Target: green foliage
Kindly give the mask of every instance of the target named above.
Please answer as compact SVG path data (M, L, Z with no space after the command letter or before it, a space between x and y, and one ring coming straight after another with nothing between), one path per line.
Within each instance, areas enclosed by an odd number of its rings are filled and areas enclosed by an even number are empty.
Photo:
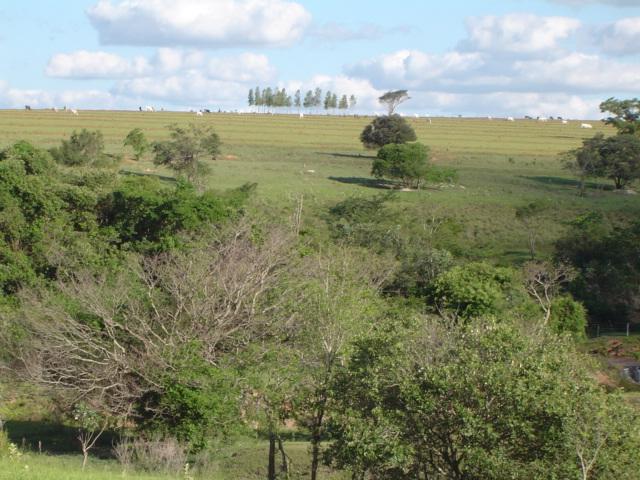
M241 207L251 193L253 187L247 186L222 196L208 190L200 195L191 184L185 181L179 181L175 187L166 186L156 179L145 177L126 178L111 192L101 200L98 206L100 226L112 229L117 235L117 241L122 245L130 245L137 250L164 250L180 245L179 233L187 231L195 232L209 226L219 224L238 215Z
M237 380L237 373L229 367L212 365L205 362L200 355L202 345L193 344L184 346L175 356L171 371L166 372L161 391L148 395L142 399L138 407L138 412L142 418L141 429L147 432L174 437L181 442L189 445L192 451L200 451L215 441L226 438L239 430L242 425L239 408L240 391Z
M617 129L619 134L628 134L637 135L640 131L640 100L636 98L623 100L618 100L612 97L600 104L600 108L601 112L608 112L613 114L605 120L605 123L613 126Z
M582 359L575 357L570 345L554 336L529 337L507 321L493 323L477 322L447 330L430 323L408 330L395 323L355 342L356 350L333 384L332 444L327 457L335 466L352 469L355 478L404 479L448 478L462 480L578 478L580 467L576 452L580 452L595 464L587 478L633 478L639 463L630 453L639 445L640 436L634 419L639 415L617 397L608 395L593 384ZM616 462L615 455L622 455L624 461Z
M455 168L451 167L446 167L431 165L427 171L424 178L426 182L430 183L443 184L443 183L450 184L455 183L459 177L458 172Z
M395 198L394 193L391 192L368 198L362 197L351 197L336 204L329 209L329 214L327 218L333 238L344 240L357 245L376 249L387 248L393 245L397 239L393 230L388 227L387 222L391 214L387 204Z
M433 282L442 274L454 266L454 259L451 253L446 250L426 247L422 246L418 248L413 248L408 251L403 251L400 257L400 266L395 276L385 290L397 294L410 297L420 297L424 298L428 297L433 288Z
M382 147L379 151L372 167L372 174L377 178L389 178L400 181L403 186L420 188L421 183L425 180L429 167L429 148L421 143L411 143L407 144L389 144Z
M572 151L567 154L566 166L580 175L582 179L592 177L608 178L614 181L616 189L621 189L640 177L640 137L629 133L625 133L605 138L603 134L598 134L592 138L584 140L582 147Z
M119 158L109 155L104 152L104 138L102 132L98 130L92 131L83 128L79 133L74 130L68 141L63 139L60 147L53 148L49 151L57 163L69 166L85 166L89 165L97 167L107 167L119 162Z
M581 303L576 301L569 295L564 295L554 299L551 305L551 315L549 323L550 328L557 333L568 333L578 340L586 338L587 316L587 311Z
M207 166L202 162L206 158L215 159L219 153L220 145L220 139L211 127L198 126L194 124L184 127L174 124L169 126L170 132L170 140L161 142L154 142L152 146L155 155L154 164L163 165L168 167L192 181L207 171Z
M416 133L409 123L402 117L398 115L392 115L388 116L382 116L373 120L373 122L365 127L360 136L360 140L366 148L380 148L388 144L400 144L417 141Z
M574 222L571 228L556 244L557 256L575 267L579 275L570 285L570 290L574 297L585 305L591 317L600 322L615 322L621 324L636 320L638 313L637 307L640 297L640 223L636 222L630 225L609 230L599 215L585 215Z
M4 429L0 429L0 458L8 456L11 443L9 438L5 430Z
M442 314L451 315L455 320L460 319L467 321L472 318L490 315L497 315L506 311L513 298L513 292L516 288L514 274L510 268L494 267L488 264L479 262L480 263L470 263L460 266L454 267L440 275L434 282L430 300L438 311Z
M128 146L132 148L134 152L134 158L138 162L149 149L150 145L141 129L139 128L133 128L127 135L123 142L123 146Z

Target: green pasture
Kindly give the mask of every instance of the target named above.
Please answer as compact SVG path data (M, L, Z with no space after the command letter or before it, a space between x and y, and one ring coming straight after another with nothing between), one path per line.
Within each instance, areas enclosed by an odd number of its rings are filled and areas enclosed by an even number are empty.
M550 206L539 232L541 250L548 250L568 221L588 210L596 210L612 216L636 214L640 209L639 197L616 194L606 182L592 184L585 199L578 197L575 179L562 167L559 155L580 145L582 140L598 132L613 134L615 130L592 120L593 130L580 129L581 121L571 121L565 125L558 121L541 122L519 119L513 122L497 119L435 118L409 118L421 142L431 146L434 164L457 168L459 179L454 185L431 185L423 191L401 193L397 208L408 209L418 222L434 213L450 216L464 226L463 236L473 247L474 255L508 262L526 257L526 234L515 224L515 208L543 198ZM152 175L169 176L171 172L157 168L148 158L136 163L122 147L123 138L133 128L140 127L151 141L167 136L166 126L172 123L185 124L190 122L211 125L221 137L223 144L221 158L211 162L212 171L206 182L211 188L222 189L236 187L248 182L258 182L258 201L284 214L291 209L300 194L304 195L306 219L309 223L330 204L353 195L371 195L382 191L370 175L371 158L376 152L364 150L357 137L372 117L307 115L302 119L295 115L208 114L199 118L194 113L102 111L82 111L76 116L68 112L0 110L0 146L23 138L43 147L53 147L74 130L84 128L102 130L108 152L126 154L120 170Z

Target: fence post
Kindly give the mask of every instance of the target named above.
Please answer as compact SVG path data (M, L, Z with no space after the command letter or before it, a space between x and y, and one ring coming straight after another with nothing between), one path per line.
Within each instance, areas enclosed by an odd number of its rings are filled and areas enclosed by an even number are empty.
M630 335L630 323L627 323L626 330L627 334L626 335L628 338Z

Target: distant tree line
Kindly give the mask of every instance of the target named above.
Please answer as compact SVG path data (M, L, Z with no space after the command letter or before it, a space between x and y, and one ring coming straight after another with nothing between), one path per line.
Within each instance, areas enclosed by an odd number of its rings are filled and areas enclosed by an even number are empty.
M343 110L353 109L357 104L357 97L352 94L348 96L347 94L340 95L334 92L328 91L323 95L323 90L319 88L307 91L303 98L302 92L299 88L292 96L284 89L268 87L262 89L258 86L249 90L248 97L248 105L251 106L271 108L290 108L294 107L298 109L304 108L308 110L324 108L325 110L336 109Z

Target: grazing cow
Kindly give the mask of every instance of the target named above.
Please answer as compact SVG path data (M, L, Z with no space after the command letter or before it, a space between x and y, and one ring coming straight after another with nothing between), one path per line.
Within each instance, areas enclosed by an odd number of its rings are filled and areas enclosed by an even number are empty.
M71 109L70 112L74 115L78 115L78 110L74 109Z
M566 125L567 123L568 125L568 121L564 119L562 120L562 124Z
M150 106L145 106L144 109L145 112L153 112L155 111L154 107Z
M580 127L580 128L585 129L591 129L594 127L590 124L584 123L582 123Z
M31 106L27 105L25 105L25 110L31 111L29 110L31 110Z
M202 117L203 116L203 112L201 111L197 111L196 114L196 116Z
M207 113L207 114L211 113L210 109L203 109L203 111L202 109L203 113Z
M489 120L493 120L493 117L492 116L488 116L487 119Z
M542 122L546 122L549 120L545 117L538 117L538 121Z
M58 108L57 107L53 107L53 111L56 112L58 112Z
M513 117L509 117L508 116L507 121L511 122L515 122L515 118Z
M304 113L299 113L299 118L302 119L304 118Z

